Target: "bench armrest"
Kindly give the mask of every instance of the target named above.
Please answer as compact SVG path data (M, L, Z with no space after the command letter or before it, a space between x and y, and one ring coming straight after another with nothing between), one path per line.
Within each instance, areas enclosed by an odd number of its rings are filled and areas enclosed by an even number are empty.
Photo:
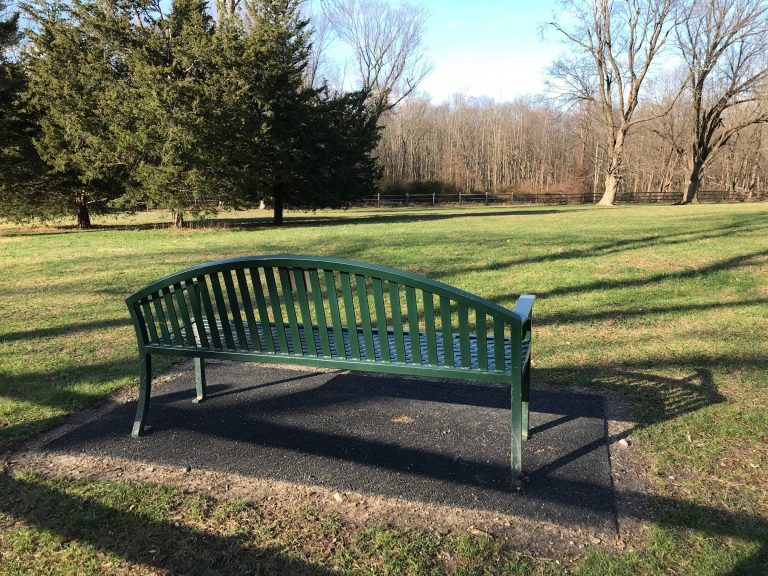
M530 320L535 299L535 295L523 294L518 299L513 312L520 318L522 323L524 324Z

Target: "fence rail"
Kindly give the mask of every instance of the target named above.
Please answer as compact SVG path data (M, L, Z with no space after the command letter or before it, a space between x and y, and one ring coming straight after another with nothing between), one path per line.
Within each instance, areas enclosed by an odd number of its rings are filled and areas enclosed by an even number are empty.
M600 196L589 192L517 192L501 194L479 193L449 193L377 194L363 200L364 205L385 206L456 204L540 204L548 205L593 204L600 200ZM617 203L676 203L682 198L682 192L671 191L623 192L618 194L616 198ZM730 201L764 201L768 199L768 192L764 191L755 192L716 190L699 190L698 195L699 200L705 202Z

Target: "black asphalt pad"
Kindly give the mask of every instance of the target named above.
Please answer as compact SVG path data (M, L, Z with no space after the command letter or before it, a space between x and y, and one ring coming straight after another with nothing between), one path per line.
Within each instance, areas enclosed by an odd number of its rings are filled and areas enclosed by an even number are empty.
M523 467L528 480L520 491L512 486L509 464L510 395L507 387L499 385L347 373L317 373L239 363L209 362L206 369L209 397L205 402L195 405L193 369L153 391L145 437L130 438L136 403L125 404L46 445L47 450L115 457L167 465L201 468L290 482L504 513L604 532L616 532L616 528L603 399L597 395L563 391L531 389L531 437L523 446Z

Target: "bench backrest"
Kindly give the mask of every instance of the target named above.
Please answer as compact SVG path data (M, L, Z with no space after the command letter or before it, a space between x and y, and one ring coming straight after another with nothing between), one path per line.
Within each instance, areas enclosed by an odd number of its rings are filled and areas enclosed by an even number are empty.
M510 359L505 352L504 338L520 341L522 319L511 311L469 293L421 276L377 265L333 258L287 255L272 255L237 258L208 263L174 274L145 287L126 300L134 321L140 345L268 354L290 357L337 357L361 361L406 363L408 357L414 363L436 365L438 353L444 353L445 367L469 368L472 363L481 370L508 371ZM493 337L493 346L470 346L470 337L482 343ZM375 333L388 334L388 338L374 338ZM344 343L344 333L356 335ZM312 331L313 337L306 337L305 328ZM470 362L473 351L477 354L476 362ZM262 337L271 332L275 337Z

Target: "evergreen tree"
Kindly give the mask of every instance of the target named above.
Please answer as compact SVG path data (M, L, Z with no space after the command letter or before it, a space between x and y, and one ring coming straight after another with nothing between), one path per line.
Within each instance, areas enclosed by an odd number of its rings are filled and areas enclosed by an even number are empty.
M240 71L242 44L238 29L230 27L217 33L204 0L174 0L167 18L159 13L149 15L143 25L134 29L134 48L128 49L126 60L131 87L117 114L123 119L114 126L116 147L121 156L133 158L132 178L125 199L129 204L141 201L173 210L175 226L183 225L183 214L214 211L221 207L237 207L242 204L241 193L249 181L248 127L259 115L248 106L247 91Z
M306 85L304 76L309 62L311 33L308 21L301 16L301 0L251 0L246 6L248 28L246 61L252 64L254 74L252 86L258 93L264 119L261 137L255 144L263 160L255 169L260 170L260 178L253 178L261 184L252 196L253 200L267 197L274 205L273 224L283 224L283 211L286 206L301 208L342 207L371 190L377 171L372 152L379 140L375 122L365 104L366 93L329 96L325 87L313 88Z
M317 97L317 90L304 86L303 75L308 62L310 33L307 21L300 14L300 0L251 0L246 6L246 18L250 25L247 36L245 62L253 67L254 76L251 81L251 88L256 91L265 113L265 128L263 136L258 143L258 150L266 161L259 167L262 185L255 192L254 200L266 198L272 201L274 208L273 224L282 225L285 205L294 203L302 197L302 181L306 176L306 135L312 128L312 101Z
M119 12L111 2L69 3L40 1L27 7L35 31L30 35L29 84L26 96L29 109L38 123L35 143L38 153L51 169L47 183L36 190L33 204L45 209L45 217L75 212L78 226L85 229L91 226L90 214L108 209L109 201L122 196L128 169L127 160L116 155L112 143L112 103L121 99L128 81L122 54L114 42L105 40L100 33L105 23L117 18ZM127 15L122 15L123 26L127 25Z
M18 162L19 152L18 145L22 128L18 108L18 98L24 87L24 79L23 72L18 64L11 59L10 52L18 43L19 39L18 24L19 13L8 14L6 19L0 19L0 179L0 185L10 185L10 171ZM6 14L7 4L0 0L0 17Z
M138 130L131 128L122 132L120 148L130 151L138 160L134 174L136 185L133 189L133 199L145 199L152 205L171 209L175 215L175 225L181 225L183 212L204 210L219 201L220 183L209 168L219 160L210 158L211 144L207 138L211 121L205 83L211 72L209 58L214 25L203 0L174 0L167 19L160 14L137 33L142 49L136 50L129 56L130 74L132 80L131 105L127 110Z

